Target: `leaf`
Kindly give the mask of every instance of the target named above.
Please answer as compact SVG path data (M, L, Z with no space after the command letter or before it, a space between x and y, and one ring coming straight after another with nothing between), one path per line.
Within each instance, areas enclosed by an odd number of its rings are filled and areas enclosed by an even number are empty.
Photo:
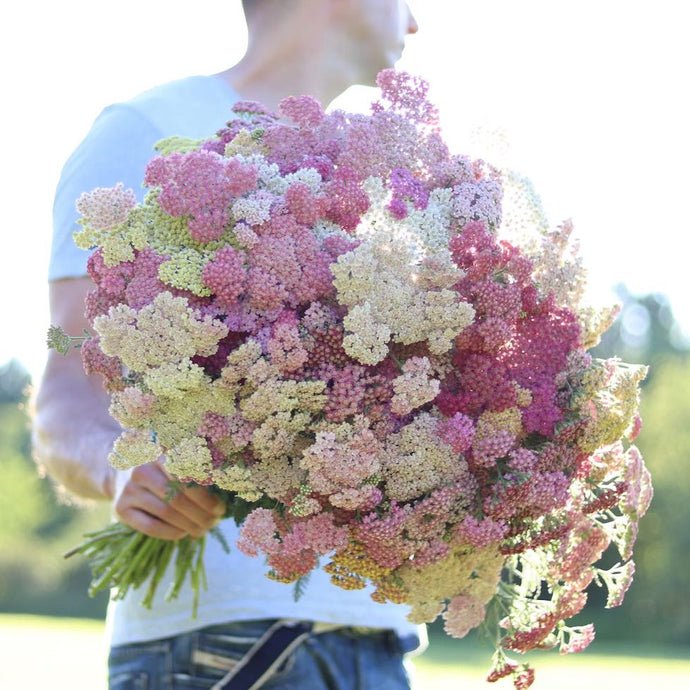
M217 540L221 545L225 553L229 554L231 550L229 544L226 539L221 530L216 527L210 530L209 534Z
M296 580L293 590L293 599L296 603L303 596L305 592L310 578L310 574L302 576Z

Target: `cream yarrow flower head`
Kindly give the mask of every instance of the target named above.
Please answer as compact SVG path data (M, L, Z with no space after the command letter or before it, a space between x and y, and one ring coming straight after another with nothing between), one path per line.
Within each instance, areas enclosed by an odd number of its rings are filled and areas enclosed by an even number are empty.
M423 281L418 280L420 267L414 243L407 243L390 232L382 230L355 249L341 256L331 268L338 301L349 308L344 324L348 332L345 341L346 351L365 364L376 364L387 355L386 343L391 340L405 344L428 341L433 354L440 354L449 350L455 337L472 322L475 313L472 306L460 298L457 292L447 289L429 290Z
M201 252L190 248L181 249L170 259L162 263L159 268L158 277L164 283L172 287L188 291L198 296L211 296L212 292L204 283L202 276L204 268L210 257L207 252Z
M194 139L188 137L176 136L171 136L157 142L154 146L154 150L165 156L174 153L184 153L198 149L204 140Z
M212 474L213 483L222 489L237 493L239 497L247 501L255 501L261 498L262 494L262 490L254 483L250 469L236 465L231 465L213 469Z
M133 430L125 430L115 442L112 451L108 457L109 463L116 469L123 470L156 461L162 455L162 448L153 440L150 432Z
M248 129L241 129L232 140L225 145L224 154L227 157L242 156L248 158L257 154L264 156L269 153L268 147L263 144L260 137L254 136L252 132Z
M426 403L432 401L438 394L440 390L440 383L436 378L431 378L432 368L430 361L425 357L412 357L403 364L403 374L393 381L394 394L391 403L391 409L395 414L404 415Z
M342 323L348 331L343 341L344 350L352 357L363 364L376 364L385 358L388 354L388 345L391 335L390 327L383 323L378 323L374 320L372 307L369 302L352 307Z
M136 371L143 371L150 367L173 364L196 355L209 355L216 351L219 340L227 335L228 329L224 324L207 316L202 318L183 297L175 297L169 292L158 293L152 303L137 311L124 305L112 307L107 315L99 316L94 321L94 328L99 334L101 347L104 353L119 356L127 367Z
M386 483L386 494L390 499L398 501L408 501L422 496L448 483L464 482L468 470L466 461L455 453L452 448L439 438L438 420L428 413L422 412L398 432L388 436L384 452L381 459L382 467L382 477Z
M167 398L184 398L191 392L201 387L208 378L201 367L195 364L191 360L186 358L180 362L170 362L148 369L143 378L143 381L152 394L160 399Z
M184 481L195 481L203 484L207 482L212 472L212 456L205 439L198 437L191 437L183 440L176 446L168 451L166 455L165 468L173 475Z

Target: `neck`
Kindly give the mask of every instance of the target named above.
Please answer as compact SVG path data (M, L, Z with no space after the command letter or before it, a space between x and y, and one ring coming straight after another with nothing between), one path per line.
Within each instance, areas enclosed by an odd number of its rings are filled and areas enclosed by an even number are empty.
M311 70L307 61L296 61L295 63L264 61L257 63L243 61L219 75L245 100L257 101L276 113L281 100L286 97L308 94L316 98L325 107L344 90L354 82L347 77L344 70L338 79L333 71L326 76L319 70Z
M299 11L283 18L283 22L260 26L256 31L250 31L247 52L241 61L229 69L219 74L243 99L257 101L273 111L277 111L279 103L284 97L308 94L318 99L324 107L351 85L364 81L351 57L353 46L344 46L341 37L328 29L333 25L326 14L321 16L313 10L314 3L303 3L304 7L312 8L308 16L302 16ZM301 7L299 3L292 7Z

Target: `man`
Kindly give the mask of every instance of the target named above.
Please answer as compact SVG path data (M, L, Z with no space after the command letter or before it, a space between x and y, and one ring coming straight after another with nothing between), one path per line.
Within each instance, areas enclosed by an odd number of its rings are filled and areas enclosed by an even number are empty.
M293 601L291 588L264 578L262 563L233 550L229 557L211 538L205 558L209 587L202 595L196 620L191 618L191 591L185 590L174 603L156 602L151 612L140 606L140 591L109 607L108 623L111 645L110 688L135 688L392 688L409 687L402 663L403 647L416 635L402 608L371 603L366 592L344 592L330 585L324 572L315 573L298 605ZM107 107L64 167L56 195L50 277L51 322L73 334L89 326L82 315L84 299L93 286L86 274L86 254L75 248L71 239L76 220L74 201L81 192L121 182L138 191L154 142L173 134L199 138L211 135L228 119L233 101L256 100L274 110L285 95L308 93L326 104L351 84L372 84L379 70L393 65L403 49L405 36L418 30L406 2L399 0L243 0L249 33L248 52L237 65L215 76L192 77L158 87L125 103ZM77 350L64 357L51 352L36 402L35 451L53 477L72 492L83 497L113 499L116 518L146 534L165 539L202 536L221 519L222 505L203 488L186 489L166 502L169 478L162 464L150 464L126 473L113 471L106 460L119 429L108 413L109 400L98 377L85 376ZM264 669L257 661L257 641L275 627L277 631L259 655L268 659ZM310 625L276 627L276 621L285 619L319 622L313 632ZM231 545L236 538L235 527L223 521L220 526Z

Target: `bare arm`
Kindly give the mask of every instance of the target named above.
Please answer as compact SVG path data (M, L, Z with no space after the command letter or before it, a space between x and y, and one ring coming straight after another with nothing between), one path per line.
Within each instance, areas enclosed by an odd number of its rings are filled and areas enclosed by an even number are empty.
M84 371L79 350L73 349L65 356L51 349L36 400L33 438L35 454L50 474L70 492L85 498L112 498L114 491L114 471L106 459L120 431L118 424L108 414L109 398L98 375L87 376ZM94 287L90 279L85 277L56 281L50 284L50 300L51 322L70 334L81 334L89 325L83 314L86 294Z
M72 493L85 498L113 499L115 491L115 471L108 462L108 455L121 429L108 413L109 398L98 375L87 376L83 369L80 352L73 349L66 355L50 352L45 372L36 398L33 441L36 456L54 478ZM178 539L187 535L200 536L217 522L223 511L222 503L202 487L182 491L171 500L166 500L168 476L160 464L152 464L136 468L115 502L115 513L121 521L151 536L168 539ZM90 327L83 313L84 298L94 285L89 278L75 278L52 282L50 288L51 322L73 336Z

